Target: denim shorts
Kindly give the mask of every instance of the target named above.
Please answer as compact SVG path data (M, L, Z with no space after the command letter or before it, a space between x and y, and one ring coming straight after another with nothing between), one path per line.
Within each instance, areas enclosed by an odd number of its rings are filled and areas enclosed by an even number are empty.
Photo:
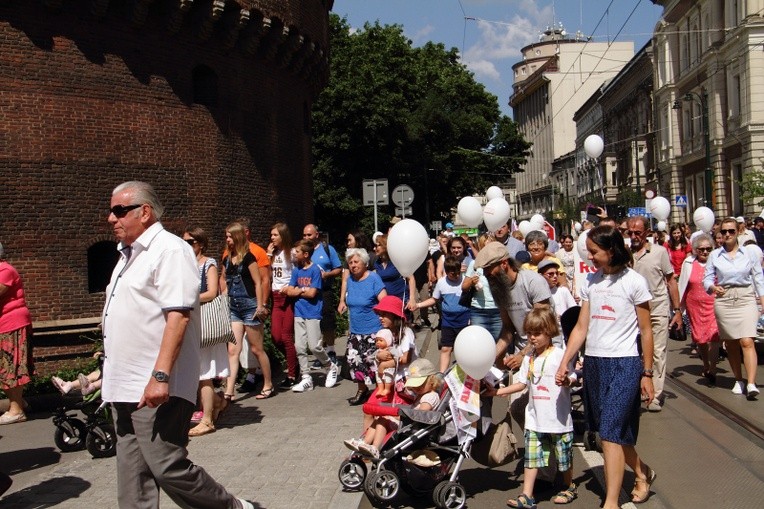
M257 308L257 301L255 298L243 297L229 297L230 315L231 322L241 322L246 326L257 326L262 325L260 321L254 318L254 315Z

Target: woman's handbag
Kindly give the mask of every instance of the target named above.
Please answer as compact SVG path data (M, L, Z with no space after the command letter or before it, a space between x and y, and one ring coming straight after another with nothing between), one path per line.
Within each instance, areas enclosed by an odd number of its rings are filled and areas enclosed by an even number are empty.
M219 294L211 301L201 304L201 325L202 329L201 348L205 348L222 343L236 343L235 337L232 331L230 316L229 303L227 294ZM209 264L205 263L201 270L202 276L201 292L206 291L206 275Z
M479 463L483 464L490 467L498 467L517 459L519 456L517 449L517 440L512 431L512 418L508 410L505 418L497 424L491 424L486 432L484 437L473 445L471 452L472 457Z

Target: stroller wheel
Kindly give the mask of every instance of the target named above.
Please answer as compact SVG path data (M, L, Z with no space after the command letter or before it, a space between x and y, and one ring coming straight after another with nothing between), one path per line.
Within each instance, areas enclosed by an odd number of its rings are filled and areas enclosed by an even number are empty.
M388 470L382 470L371 473L364 484L366 493L372 501L389 502L393 500L398 494L400 486L400 480L395 472Z
M367 469L365 463L359 458L353 457L341 463L338 473L338 477L343 487L350 490L355 490L362 487L367 474Z
M458 483L449 481L444 481L437 486L433 495L434 495L436 506L443 509L461 509L465 506L467 497L465 489Z
M104 458L116 455L116 446L117 438L113 426L109 425L97 425L87 434L86 441L86 446L89 453L95 458Z
M71 452L83 449L85 446L85 438L87 434L87 429L85 423L78 419L74 418L68 418L57 425L54 435L54 441L57 447L63 452Z

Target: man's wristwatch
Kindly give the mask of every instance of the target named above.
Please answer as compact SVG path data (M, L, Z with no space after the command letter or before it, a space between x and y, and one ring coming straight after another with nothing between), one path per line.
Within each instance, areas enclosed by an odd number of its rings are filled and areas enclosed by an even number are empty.
M170 375L165 372L157 370L153 370L155 371L152 371L152 376L157 382L164 383L169 383Z

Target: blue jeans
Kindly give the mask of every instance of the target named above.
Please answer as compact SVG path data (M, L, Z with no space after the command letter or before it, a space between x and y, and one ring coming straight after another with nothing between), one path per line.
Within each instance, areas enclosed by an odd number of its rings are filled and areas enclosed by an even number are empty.
M496 342L501 332L502 324L500 310L497 308L490 308L484 309L482 308L470 307L470 324L483 327L491 333Z
M232 322L242 322L246 326L258 326L262 323L254 317L257 306L257 301L255 298L243 297L233 297L229 296L230 318Z

